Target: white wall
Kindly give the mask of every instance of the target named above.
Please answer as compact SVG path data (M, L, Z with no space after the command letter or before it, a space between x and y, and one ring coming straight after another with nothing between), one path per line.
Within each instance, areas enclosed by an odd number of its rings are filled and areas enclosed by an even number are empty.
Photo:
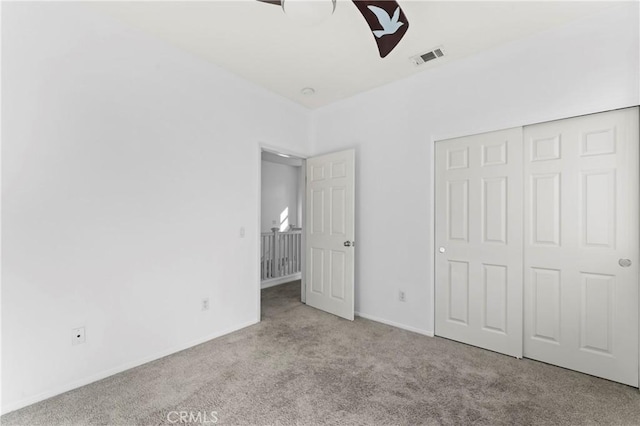
M433 68L408 79L376 89L314 112L314 154L349 148L357 148L356 197L356 308L361 314L428 334L434 331L432 296L433 290L432 141L639 104L639 80L638 3L628 3L603 13L442 67ZM398 302L398 289L406 291L407 302Z
M261 172L262 181L261 206L261 226L262 232L271 232L271 227L280 227L282 215L286 208L288 214L287 224L294 224L298 227L302 226L299 220L299 190L300 171L301 167L275 163L263 160Z
M2 410L7 411L135 364L257 321L259 175L259 142L303 155L357 147L357 310L366 315L427 333L432 332L432 140L639 104L638 5L633 4L400 81L314 112L310 123L308 112L213 66L84 9L81 4L2 3L2 162L3 244L2 295ZM71 347L70 330L82 324L87 327L87 344ZM209 296L212 310L200 312L200 299ZM406 291L407 303L396 302L398 288ZM239 239L239 227L246 227L246 239ZM312 150L305 144L312 134Z
M259 301L258 232L260 143L304 154L308 149L308 111L196 58L97 15L78 3L2 2L2 138L3 202L2 241L2 408L5 412L136 364L256 322ZM71 347L71 328L85 325L87 344ZM201 298L210 297L210 311L200 311ZM246 227L246 239L239 238L240 227Z

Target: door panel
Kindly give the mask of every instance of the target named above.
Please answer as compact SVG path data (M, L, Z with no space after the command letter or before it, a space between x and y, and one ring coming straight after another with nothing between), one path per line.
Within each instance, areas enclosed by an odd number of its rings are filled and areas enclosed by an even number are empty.
M449 299L449 309L447 319L452 322L457 322L468 326L469 287L469 263L462 261L448 261L449 271L448 293Z
M483 280L484 290L483 321L482 325L483 329L490 330L501 333L506 333L507 327L507 268L504 266L483 264Z
M307 221L310 225L306 240L307 282L306 303L311 306L350 320L354 320L354 250L355 218L354 214L355 196L355 150L349 150L307 159Z
M532 308L532 338L554 343L558 344L560 337L560 270L539 268L531 268L530 272L531 276L531 286L530 301Z
M525 328L524 355L528 357L638 387L638 163L638 108L632 108L525 127L525 224ZM631 259L631 267L621 267L619 259Z
M445 337L518 357L522 356L522 130L519 128L438 142L436 148L436 251L441 247L446 251L436 254L436 334Z
M538 246L560 246L560 173L551 173L549 174L532 174L530 178L532 195L531 202L531 243Z

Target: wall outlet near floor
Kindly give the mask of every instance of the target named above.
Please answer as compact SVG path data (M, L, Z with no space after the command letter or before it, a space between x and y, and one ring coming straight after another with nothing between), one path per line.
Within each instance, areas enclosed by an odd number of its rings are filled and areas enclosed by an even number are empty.
M72 344L73 346L85 343L86 340L85 329L84 327L78 327L80 328L76 328L72 329Z
M203 298L201 302L201 310L204 311L209 310L210 305L209 302L209 298Z
M405 302L406 300L406 295L404 291L402 290L400 290L398 294L398 300L401 302Z

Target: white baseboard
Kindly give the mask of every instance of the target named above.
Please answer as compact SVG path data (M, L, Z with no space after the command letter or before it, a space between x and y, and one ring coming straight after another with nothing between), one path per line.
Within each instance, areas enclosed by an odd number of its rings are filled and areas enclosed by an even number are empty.
M434 332L432 331L425 330L410 326L398 323L384 319L380 318L367 314L359 312L355 312L355 315L372 321L378 322L398 328L413 332L419 334L430 337L434 337Z
M296 273L298 274L294 274L282 277L266 280L261 282L261 289L265 289L282 284L301 279L301 273Z
M103 371L83 379L78 380L56 388L52 390L43 392L37 395L23 399L19 401L0 408L0 414L5 414L58 395L103 379L116 374L181 351L247 327L259 323L259 320L253 320L230 328L195 340L185 344L173 347L150 356Z

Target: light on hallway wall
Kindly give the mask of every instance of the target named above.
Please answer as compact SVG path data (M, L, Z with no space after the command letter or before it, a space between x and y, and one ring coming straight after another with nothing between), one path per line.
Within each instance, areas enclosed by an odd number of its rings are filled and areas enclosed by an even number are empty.
M287 206L281 213L280 216L280 232L284 232L288 229L289 225L289 210Z

